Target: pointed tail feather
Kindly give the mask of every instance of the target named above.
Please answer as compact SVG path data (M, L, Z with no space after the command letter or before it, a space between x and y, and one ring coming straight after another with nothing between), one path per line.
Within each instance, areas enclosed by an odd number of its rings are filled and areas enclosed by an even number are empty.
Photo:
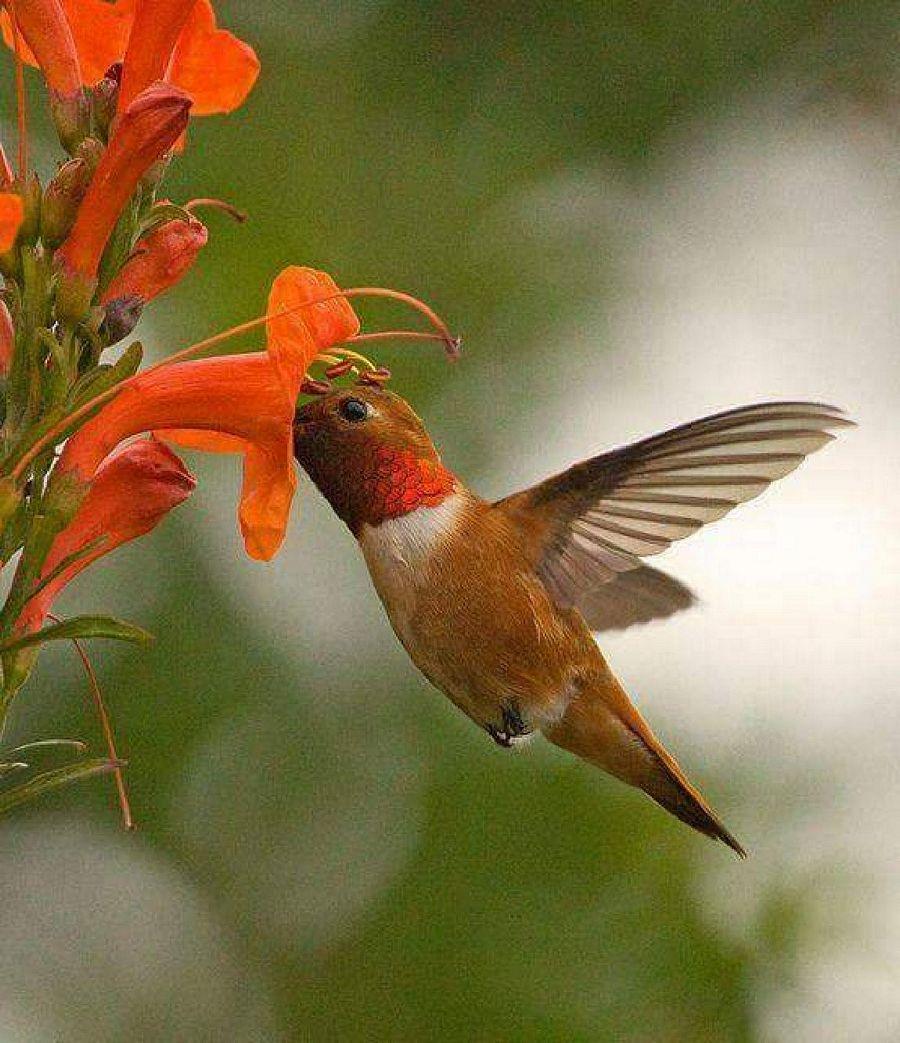
M678 764L658 740L610 671L585 687L571 702L561 720L543 730L551 742L598 766L619 779L642 790L665 809L696 830L727 845L743 859L748 853L727 829L695 787L689 782Z

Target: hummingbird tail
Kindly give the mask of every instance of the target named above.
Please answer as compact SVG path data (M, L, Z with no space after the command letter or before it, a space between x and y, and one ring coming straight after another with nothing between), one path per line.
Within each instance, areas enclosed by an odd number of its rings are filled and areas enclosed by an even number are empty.
M561 720L543 731L551 742L593 764L625 782L642 790L666 810L696 830L727 845L743 859L748 853L728 830L699 792L688 780L677 762L656 737L612 673L607 669L604 675L586 687L572 700Z

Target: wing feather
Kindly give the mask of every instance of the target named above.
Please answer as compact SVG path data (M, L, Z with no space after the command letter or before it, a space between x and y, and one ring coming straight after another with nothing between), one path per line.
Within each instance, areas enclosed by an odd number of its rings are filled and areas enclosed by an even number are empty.
M821 403L790 401L748 405L706 417L580 463L533 487L499 502L496 507L529 522L529 530L543 533L534 565L560 605L586 604L590 590L641 566L641 559L658 553L763 492L772 482L790 473L809 455L833 441L834 431L854 425L840 409Z

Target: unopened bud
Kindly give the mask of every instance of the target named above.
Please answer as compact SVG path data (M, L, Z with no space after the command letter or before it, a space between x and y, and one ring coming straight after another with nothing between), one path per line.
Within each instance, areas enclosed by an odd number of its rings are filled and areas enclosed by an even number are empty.
M75 221L79 207L91 180L92 172L88 162L82 158L74 158L62 165L48 185L44 193L41 214L41 236L43 243L51 249L55 249L65 240Z
M71 94L64 95L50 91L50 110L61 143L69 154L73 155L82 141L90 133L91 117L90 103L86 93L81 89Z
M105 151L105 148L101 141L93 137L88 137L83 140L76 153L76 158L83 159L87 164L92 173L97 167Z
M102 303L113 302L117 300L135 298L142 304L153 299L177 283L191 267L207 240L207 229L198 219L190 217L165 222L152 228L138 242L132 254L104 292Z
M106 75L93 86L90 93L93 115L94 125L98 132L104 139L108 139L111 127L116 114L119 94L119 86L121 74L121 63L117 63L107 71Z
M114 345L130 334L137 324L142 314L144 303L140 298L134 295L129 295L109 300L105 307L105 315L101 328L101 333L109 345Z
M20 244L30 245L37 241L39 233L42 196L41 184L36 174L29 174L23 182L17 179L14 188L21 195L23 202L23 217L18 236L18 240Z

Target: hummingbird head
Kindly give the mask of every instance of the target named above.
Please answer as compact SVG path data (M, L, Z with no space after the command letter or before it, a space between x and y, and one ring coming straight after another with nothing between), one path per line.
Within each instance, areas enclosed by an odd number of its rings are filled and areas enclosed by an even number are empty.
M380 387L357 385L336 390L312 400L297 411L294 423L294 453L298 462L356 536L364 524L377 525L390 518L399 517L421 507L437 506L457 488L454 476L444 466L422 422L404 399Z

